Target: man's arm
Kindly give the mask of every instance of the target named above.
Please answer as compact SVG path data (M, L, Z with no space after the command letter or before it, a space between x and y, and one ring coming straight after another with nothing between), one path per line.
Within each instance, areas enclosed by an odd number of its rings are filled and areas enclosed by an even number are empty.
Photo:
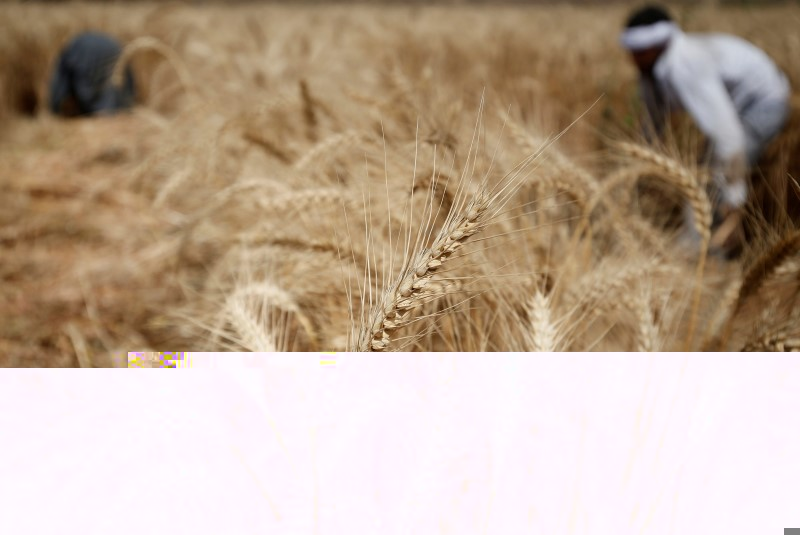
M702 56L680 58L676 65L672 80L673 86L683 105L693 118L699 128L709 139L713 145L713 152L712 170L715 180L722 191L722 209L727 210L743 207L747 197L746 173L747 169L745 132L734 105L724 86L723 82L710 59Z

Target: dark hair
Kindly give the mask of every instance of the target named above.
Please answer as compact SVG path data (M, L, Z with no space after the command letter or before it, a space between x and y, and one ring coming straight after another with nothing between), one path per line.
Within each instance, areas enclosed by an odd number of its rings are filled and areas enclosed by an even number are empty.
M662 21L670 21L672 20L665 8L657 5L648 5L637 10L631 14L626 24L626 28L649 25Z

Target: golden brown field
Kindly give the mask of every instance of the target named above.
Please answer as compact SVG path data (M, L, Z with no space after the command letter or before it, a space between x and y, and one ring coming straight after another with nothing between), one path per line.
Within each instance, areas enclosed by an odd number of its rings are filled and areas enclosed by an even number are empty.
M373 350L444 351L788 349L798 347L799 234L779 210L771 209L741 261L726 262L681 246L678 212L683 199L690 199L703 234L709 205L695 159L699 136L679 123L670 148L649 148L637 141L635 72L616 42L626 8L512 7L337 7L24 4L1 6L0 121L0 362L7 366L124 366L127 350L204 351L232 349L266 351ZM88 119L58 119L44 111L50 70L60 48L76 30L101 29L122 39L138 80L139 103L130 114ZM800 8L725 9L675 8L684 29L731 31L765 48L800 88ZM774 190L796 176L799 127L795 116L760 170ZM753 220L765 219L754 204Z

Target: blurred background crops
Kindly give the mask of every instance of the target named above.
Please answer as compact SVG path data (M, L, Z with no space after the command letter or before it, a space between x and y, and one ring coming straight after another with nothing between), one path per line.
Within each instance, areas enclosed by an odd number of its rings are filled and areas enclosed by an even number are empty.
M670 173L678 169L701 181L703 174L692 157L699 149L698 134L685 124L675 124L675 138L653 158L620 142L638 142L635 72L616 42L628 5L411 5L153 4L136 2L107 5L98 3L4 4L0 6L0 279L0 362L8 366L120 366L133 350L343 350L370 348L377 331L390 332L388 349L475 351L574 350L787 349L797 344L798 239L782 208L798 174L798 109L759 172L774 199L751 208L761 232L741 260L727 263L710 257L698 278L698 256L680 246L676 217L684 194ZM73 34L86 29L102 30L122 40L137 77L138 104L129 114L71 121L51 116L45 109L50 72L61 48ZM425 280L432 287L400 328L375 327L376 312L394 295L404 262L423 250L446 224L445 214L480 194L482 185L512 184L513 194L440 272ZM733 32L764 48L800 88L800 7L721 6L711 3L672 6L684 30ZM426 229L430 240L413 247L419 229Z

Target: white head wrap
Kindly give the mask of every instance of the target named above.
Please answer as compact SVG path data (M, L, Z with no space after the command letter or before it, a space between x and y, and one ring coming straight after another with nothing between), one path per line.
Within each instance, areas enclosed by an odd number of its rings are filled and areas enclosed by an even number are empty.
M650 25L636 26L628 28L621 34L620 41L622 46L631 51L645 50L666 44L678 30L678 26L674 22L663 20Z

